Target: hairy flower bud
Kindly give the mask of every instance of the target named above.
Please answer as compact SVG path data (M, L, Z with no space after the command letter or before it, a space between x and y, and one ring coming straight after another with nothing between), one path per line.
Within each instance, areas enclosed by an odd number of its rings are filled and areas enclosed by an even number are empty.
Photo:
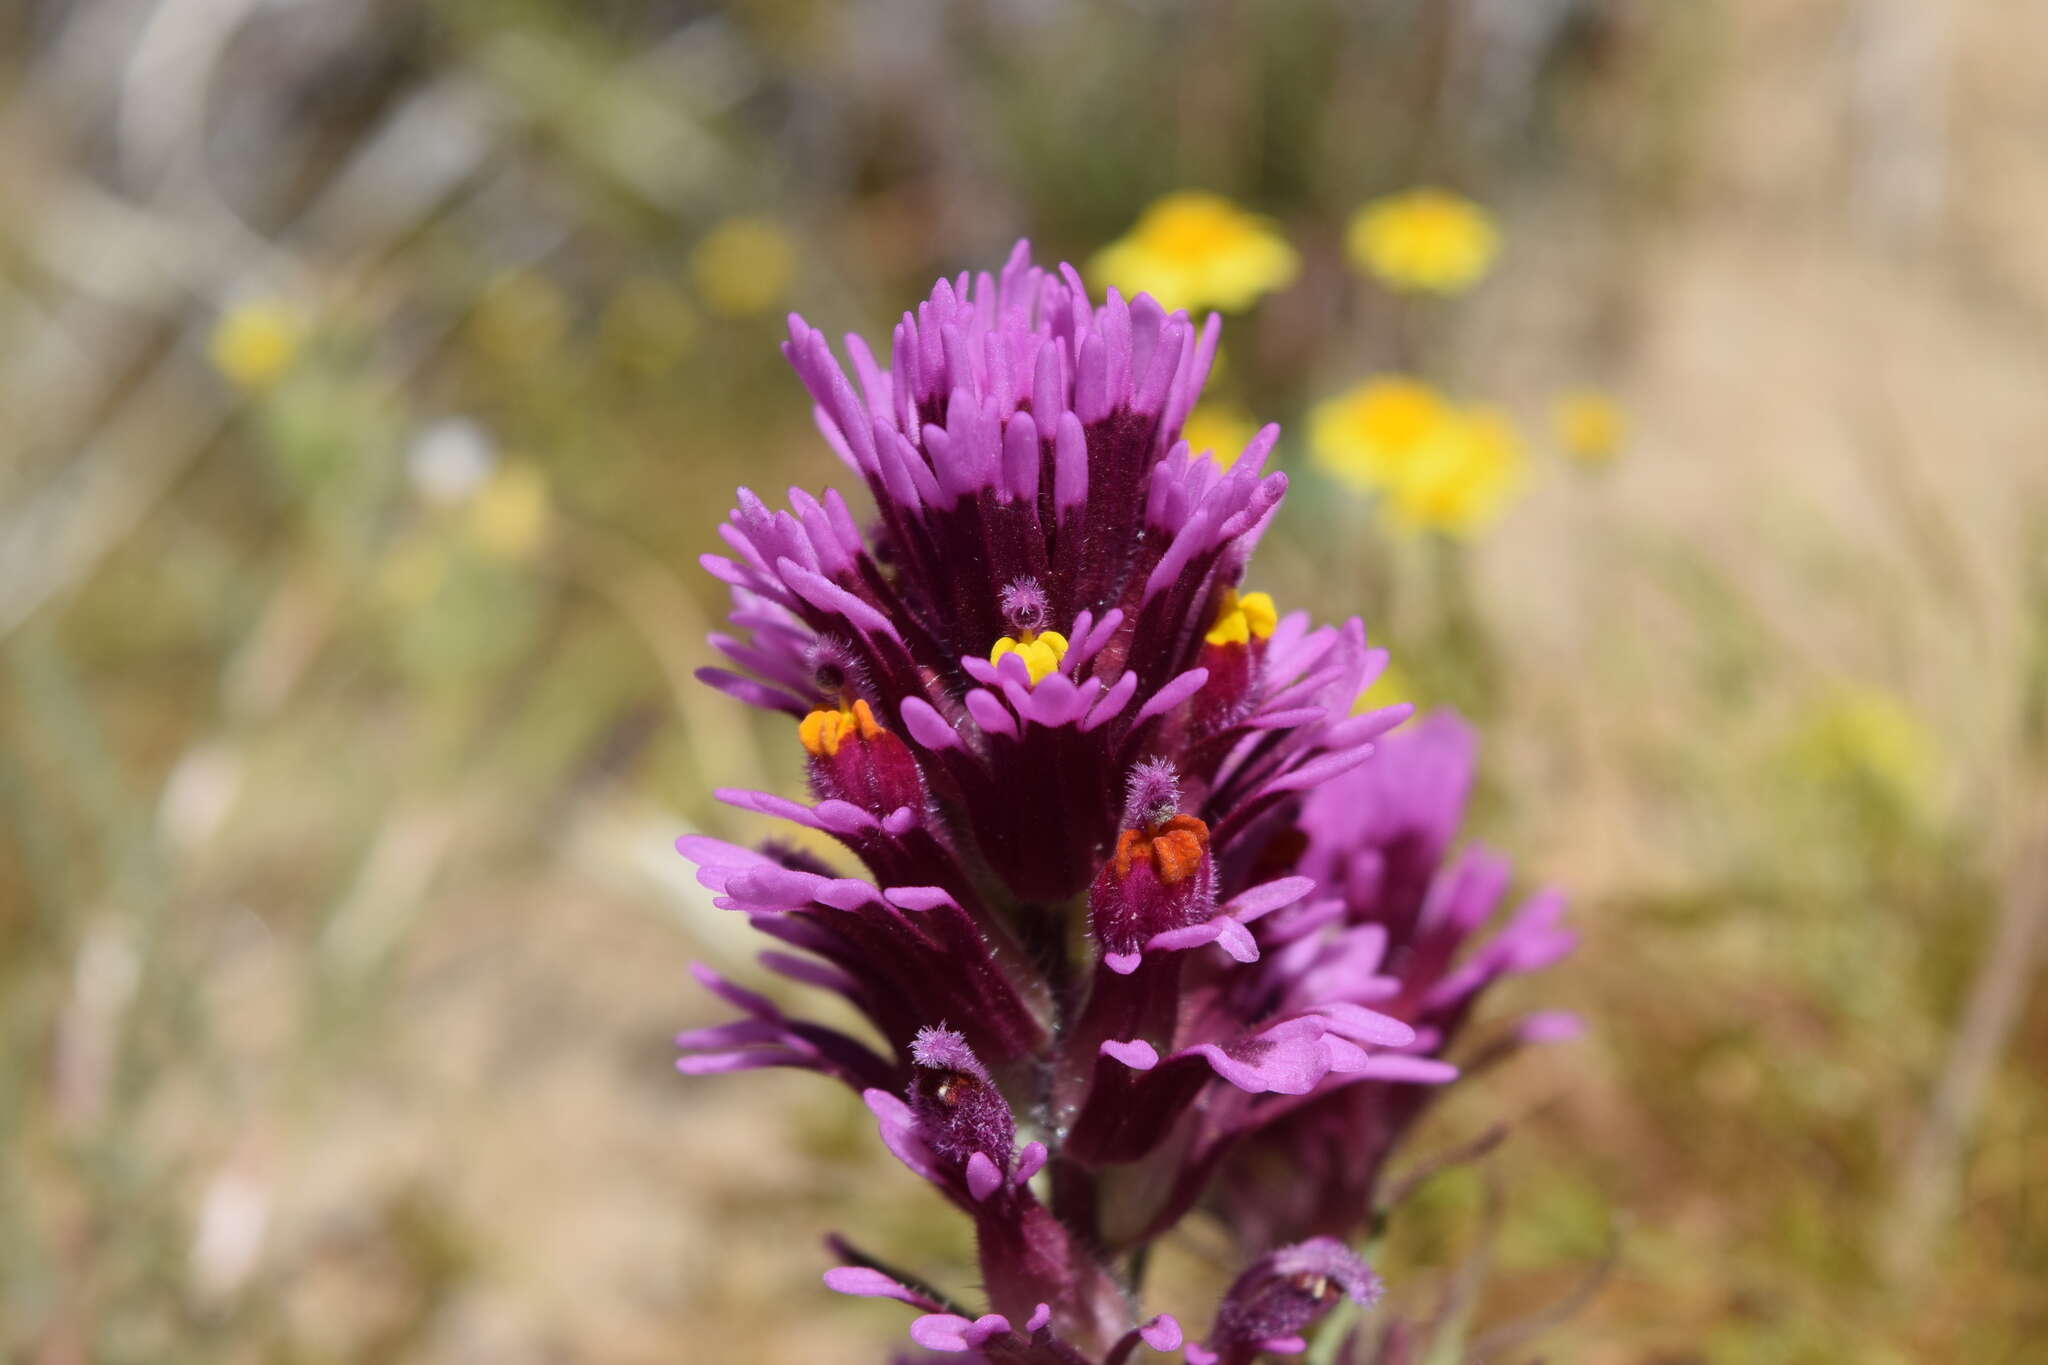
M916 763L901 740L878 724L867 701L857 699L845 708L823 708L810 712L799 725L799 736L808 756L812 790L821 798L847 801L880 818L904 807L921 810L924 800L923 784Z
M1119 832L1113 854L1098 873L1089 895L1091 926L1104 960L1119 970L1136 958L1153 935L1185 927L1207 917L1215 907L1215 870L1208 826L1197 817L1179 812L1178 783L1170 763L1141 764L1132 776L1125 817L1129 823Z

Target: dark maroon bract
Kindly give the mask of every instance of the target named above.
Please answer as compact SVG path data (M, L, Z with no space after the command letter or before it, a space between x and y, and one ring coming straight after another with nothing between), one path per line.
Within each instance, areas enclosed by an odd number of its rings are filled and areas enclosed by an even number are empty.
M811 395L825 439L867 487L876 514L864 530L841 495L794 492L781 512L744 490L722 533L733 553L704 561L733 591L732 631L713 640L735 666L702 675L731 696L790 716L816 803L724 790L724 801L833 835L869 873L846 878L806 855L691 836L678 842L718 901L791 949L761 955L769 970L847 998L874 1027L874 1043L786 1016L770 1001L699 968L700 979L743 1017L678 1039L691 1074L791 1065L833 1075L863 1094L889 1150L974 1220L987 1310L975 1315L861 1254L826 1276L832 1289L909 1303L918 1345L990 1361L1107 1365L1184 1345L1179 1324L1141 1309L1143 1250L1204 1201L1230 1221L1249 1259L1188 1361L1233 1363L1305 1347L1301 1334L1344 1297L1369 1304L1379 1282L1347 1245L1368 1224L1386 1153L1454 1069L1440 1054L1491 980L1550 962L1569 948L1555 897L1537 896L1489 943L1468 947L1504 892L1505 868L1482 854L1442 867L1469 786L1471 738L1448 716L1390 736L1409 708L1355 709L1384 662L1357 620L1319 628L1244 585L1249 560L1287 485L1263 467L1279 433L1269 425L1235 461L1191 451L1179 434L1208 373L1219 333L1142 297L1092 304L1073 269L1039 270L1021 243L999 275L945 281L895 328L886 371L857 336L846 339L850 379L820 334L794 318L785 352ZM1564 1032L1558 1016L1536 1016L1520 1037Z

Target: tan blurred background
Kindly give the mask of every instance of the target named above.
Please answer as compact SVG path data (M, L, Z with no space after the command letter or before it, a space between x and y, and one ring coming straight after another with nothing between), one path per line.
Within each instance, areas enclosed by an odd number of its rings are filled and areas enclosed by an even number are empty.
M696 957L758 983L745 928L712 909L668 844L680 831L767 832L708 800L713 784L796 788L793 736L690 682L722 602L696 564L738 483L845 483L775 352L784 308L875 338L938 272L994 263L1016 235L1084 261L1168 190L1203 186L1268 215L1303 254L1302 278L1226 325L1223 399L1286 424L1295 493L1262 554L1259 585L1328 616L1363 608L1413 699L1472 711L1489 735L1479 829L1529 874L1572 889L1582 952L1512 1001L1581 1010L1590 1033L1459 1095L1412 1156L1515 1120L1499 1154L1426 1184L1381 1255L1398 1306L1468 1305L1474 1358L1609 1362L2022 1362L2048 1341L2048 1018L2038 990L2048 787L2048 8L1986 0L1505 0L1348 4L516 0L14 0L0 11L0 1352L35 1362L881 1362L906 1315L823 1291L821 1233L842 1228L945 1283L971 1285L969 1248L935 1197L881 1155L859 1103L813 1076L675 1077L667 1035L717 1016L684 973ZM1385 535L1370 505L1314 468L1298 436L1309 404L1399 360L1517 416L1532 474L1497 528L1455 551ZM1507 245L1491 278L1459 300L1401 302L1346 270L1342 223L1367 198L1426 182L1453 184L1489 209ZM1576 466L1545 432L1553 395L1591 385L1620 403L1630 435L1604 468ZM1225 1242L1196 1219L1162 1256L1164 1290L1197 1318Z

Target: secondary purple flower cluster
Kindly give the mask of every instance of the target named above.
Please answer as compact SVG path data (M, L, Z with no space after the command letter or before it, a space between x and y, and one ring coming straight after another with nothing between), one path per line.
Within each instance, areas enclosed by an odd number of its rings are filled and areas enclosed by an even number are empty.
M815 800L724 790L720 799L836 838L869 874L847 878L807 852L689 837L678 843L716 899L792 950L762 953L767 969L844 997L873 1025L872 1042L787 1016L766 999L700 967L698 977L741 1017L679 1038L686 1073L794 1065L837 1077L862 1094L890 1151L974 1221L986 1309L977 1314L848 1246L826 1284L919 1309L909 1335L923 1348L997 1362L1118 1365L1142 1348L1228 1365L1305 1347L1301 1334L1343 1297L1370 1304L1380 1283L1346 1244L1371 1222L1384 1157L1455 1068L1441 1054L1491 981L1553 961L1570 947L1555 896L1537 895L1484 940L1508 876L1483 853L1443 864L1471 783L1472 739L1446 715L1390 735L1409 709L1356 709L1384 662L1357 620L1321 628L1243 586L1248 562L1287 485L1263 467L1279 433L1269 425L1234 462L1190 450L1180 434L1215 356L1218 331L1143 297L1092 302L1072 267L1042 271L1021 243L999 274L945 281L895 328L886 368L855 335L842 370L823 335L794 317L786 349L828 443L866 485L876 512L865 530L841 495L795 492L780 512L744 489L707 568L732 588L731 632L712 641L736 666L702 675L735 698L789 715ZM1204 1201L1231 1222L1249 1259L1198 1344L1170 1317L1141 1311L1143 1250ZM1561 1016L1535 1016L1490 1050L1567 1030Z

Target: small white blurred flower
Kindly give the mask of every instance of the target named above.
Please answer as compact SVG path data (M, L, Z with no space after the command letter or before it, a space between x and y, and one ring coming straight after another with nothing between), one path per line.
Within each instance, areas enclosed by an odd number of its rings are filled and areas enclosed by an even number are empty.
M213 836L231 810L241 785L243 771L240 759L226 744L206 743L195 746L178 759L165 783L158 807L158 825L166 844L178 851L191 851L203 845Z
M230 1167L222 1169L208 1185L200 1209L189 1260L190 1288L196 1300L216 1305L232 1297L245 1284L256 1265L266 1233L271 1201L264 1187L245 1173Z
M407 454L407 471L417 493L430 503L445 506L460 503L475 493L491 475L498 461L493 440L480 424L463 416L438 420L424 427L413 439Z

